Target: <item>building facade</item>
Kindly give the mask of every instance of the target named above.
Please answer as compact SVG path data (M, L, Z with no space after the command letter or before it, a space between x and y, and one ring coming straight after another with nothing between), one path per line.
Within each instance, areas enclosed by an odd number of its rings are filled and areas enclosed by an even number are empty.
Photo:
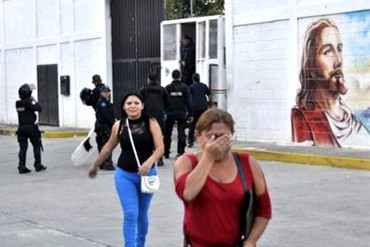
M370 61L369 50L370 2L363 0L358 1L340 0L266 0L262 1L226 0L225 5L227 108L235 117L238 140L262 141L308 145L350 147L370 147L370 100ZM128 0L124 2L109 0L0 0L0 123L17 124L17 117L14 104L18 97L18 87L24 83L34 84L35 89L33 95L42 103L45 110L40 116L41 124L69 127L93 127L94 113L91 107L87 107L80 102L79 93L83 87L92 88L91 79L92 74L100 74L106 84L112 87L116 105L124 91L138 89L143 85L147 70L159 69L159 42L152 42L143 49L136 47L144 40L149 40L159 32L161 13L157 17L149 18L152 8L163 8L162 1L154 6L146 4L145 0ZM321 44L326 39L330 51L322 50L320 54L308 48L310 30L322 22L327 22L334 34L325 35L320 29ZM334 89L317 87L320 83L313 83L314 88L304 88L308 81L315 81L312 70L321 71L318 77L322 79L324 75L317 63L311 63L320 55L333 72L327 72L335 79L326 80L336 85ZM119 20L125 28L115 27L111 16L121 16ZM110 13L118 7L129 11L132 15ZM159 31L148 28L146 22L152 23ZM140 10L140 4L147 5L148 11ZM310 80L304 80L302 75L313 76ZM317 99L318 91L324 93ZM151 29L148 36L144 29ZM141 21L129 22L136 19Z
M93 109L82 104L79 95L83 87L93 88L92 79L93 74L99 74L105 84L111 87L117 116L120 117L120 98L130 90L137 90L146 83L146 77L151 68L159 71L160 49L159 45L160 35L160 24L164 15L163 0L154 0L149 3L145 0L26 0L0 0L0 123L17 124L17 114L15 110L15 102L18 98L18 89L23 83L28 83L34 86L33 96L43 105L43 111L39 116L39 124L67 127L89 128L94 126L95 116Z

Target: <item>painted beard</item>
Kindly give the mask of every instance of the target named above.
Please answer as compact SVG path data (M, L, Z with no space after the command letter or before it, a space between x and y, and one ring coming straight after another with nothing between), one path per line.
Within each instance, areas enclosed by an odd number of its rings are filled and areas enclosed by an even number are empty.
M337 93L343 95L344 95L347 93L348 89L345 84L345 81L343 73L341 68L338 68L329 72L329 78L327 79L322 75L318 77L322 77L322 81L327 89L328 90L333 93Z

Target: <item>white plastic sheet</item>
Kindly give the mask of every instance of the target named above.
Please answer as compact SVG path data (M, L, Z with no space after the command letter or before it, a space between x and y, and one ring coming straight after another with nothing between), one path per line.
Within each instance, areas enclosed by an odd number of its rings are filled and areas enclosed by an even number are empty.
M74 166L79 166L84 164L93 154L97 153L97 147L95 139L96 138L96 134L94 131L94 126L89 132L87 136L79 145L74 151L71 156L72 161Z

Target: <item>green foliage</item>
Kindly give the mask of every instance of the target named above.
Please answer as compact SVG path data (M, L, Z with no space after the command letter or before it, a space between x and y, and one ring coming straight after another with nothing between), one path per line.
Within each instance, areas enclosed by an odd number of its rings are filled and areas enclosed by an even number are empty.
M204 16L217 15L224 15L224 0L167 0L165 1L166 7L166 20L194 17ZM192 1L193 15L191 15L191 1Z

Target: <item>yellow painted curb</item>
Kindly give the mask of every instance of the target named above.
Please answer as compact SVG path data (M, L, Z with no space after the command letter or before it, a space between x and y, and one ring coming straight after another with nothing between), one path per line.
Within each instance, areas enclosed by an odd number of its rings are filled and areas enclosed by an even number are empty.
M16 134L16 130L8 129L0 129L0 135L2 135L15 136Z
M88 135L88 131L49 131L45 131L42 133L42 137L45 138L69 138L73 137L86 136ZM16 130L12 129L0 129L0 135L15 136L16 134Z
M290 163L297 163L309 165L334 166L334 167L349 168L357 169L370 170L370 159L364 159L341 157L329 156L313 154L307 154L295 153L271 151L254 149L242 148L233 148L233 150L238 151L246 151L254 156L256 159L261 160L276 161Z
M75 132L46 132L42 133L42 137L45 138L68 138L72 137L87 136L88 134L88 132L84 131L77 131Z

